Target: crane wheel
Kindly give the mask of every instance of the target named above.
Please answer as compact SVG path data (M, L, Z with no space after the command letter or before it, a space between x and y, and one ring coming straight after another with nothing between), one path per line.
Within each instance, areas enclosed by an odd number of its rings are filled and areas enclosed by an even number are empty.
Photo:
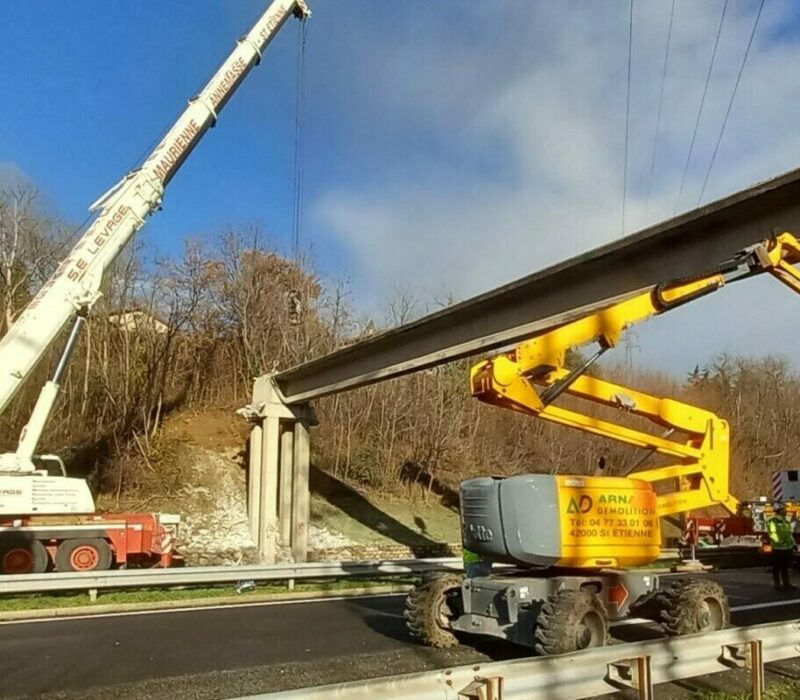
M49 562L49 556L46 548L39 540L32 540L14 539L4 543L0 543L0 574L6 574L11 575L16 574L43 573L47 570Z
M661 613L661 622L664 632L670 636L676 636L720 630L730 625L730 610L728 600L723 588L718 584L712 581L696 579L686 579L675 582L664 590L666 607Z
M64 540L57 548L55 558L55 564L57 571L97 571L110 569L113 558L110 546L105 540L98 538L90 539L74 539Z
M540 655L557 655L595 647L605 646L609 641L609 623L605 607L597 595L589 591L563 590L549 597L543 605L537 618L534 649Z
M459 642L450 627L450 621L458 616L462 607L461 577L457 575L447 574L426 580L412 588L406 599L404 615L408 629L413 637L425 645L437 648L446 648L456 646Z

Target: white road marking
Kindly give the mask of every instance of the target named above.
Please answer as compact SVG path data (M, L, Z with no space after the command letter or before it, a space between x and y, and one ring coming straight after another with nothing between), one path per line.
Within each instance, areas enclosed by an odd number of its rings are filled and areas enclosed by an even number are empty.
M774 601L744 605L734 606L730 608L731 612L736 612L763 609L782 606L788 606L800 604L800 598L790 599L791 600ZM649 623L654 621L641 618L628 618L610 623L610 627Z
M656 624L654 621L643 618L626 618L626 619L615 621L610 623L609 626L611 628L623 626L643 624L651 623Z
M775 601L730 607L732 612L761 609L775 607L800 604L800 599L789 599L791 600Z
M318 603L377 598L396 597L406 594L400 593L380 593L352 596L340 596L324 598L307 598L284 600L261 601L246 603L233 603L204 606L195 606L102 613L91 613L40 618L0 621L0 626L40 623L101 618L123 617L141 615L149 615L243 608L262 607L310 603ZM800 598L774 601L735 606L731 606L731 612L765 609L776 607L800 605ZM614 627L649 623L653 621L642 618L628 618L610 623L610 627ZM402 615L384 611L373 611L380 615L402 619Z
M378 593L347 596L342 596L319 598L304 598L285 600L275 600L244 603L232 603L212 605L177 607L148 610L138 610L102 613L66 614L52 617L12 620L0 620L0 626L90 619L162 614L243 608L261 607L307 603L316 603L390 597L394 596L405 595L404 593Z

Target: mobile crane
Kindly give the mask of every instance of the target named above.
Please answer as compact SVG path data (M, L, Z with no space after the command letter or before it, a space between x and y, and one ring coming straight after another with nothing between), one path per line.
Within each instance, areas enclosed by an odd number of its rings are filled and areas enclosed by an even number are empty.
M658 576L640 567L656 561L661 550L660 518L718 504L735 515L739 502L729 491L729 425L714 413L673 399L658 397L587 374L587 370L608 350L618 345L627 327L712 293L730 282L768 272L800 294L800 243L791 233L785 233L750 247L708 273L656 285L574 320L543 331L510 350L475 364L470 373L471 393L481 401L646 450L670 459L671 464L628 475L637 465L617 476L527 474L505 478L479 477L462 482L460 492L463 547L483 559L477 575L447 575L424 581L409 592L405 614L410 634L432 647L457 644L457 633L492 635L531 647L541 654L557 654L607 644L609 622L633 614L657 620L669 636L718 629L729 623L730 614L726 596L719 584L703 579L682 579L662 586ZM563 394L644 418L665 433L659 435L593 416L555 403ZM575 369L566 368L567 351L596 342L598 349ZM492 575L490 568L494 562L512 566Z
M16 562L13 571L38 570L47 565L42 542L52 549L66 546L67 540L59 539L53 518L37 529L32 525L29 517L95 513L95 504L85 479L67 477L62 459L54 455L37 455L38 446L58 396L59 387L88 315L100 295L100 285L105 272L150 215L160 209L165 189L205 133L216 124L219 114L290 16L305 20L311 13L305 0L274 0L185 110L146 159L89 207L96 218L0 341L0 415L5 410L21 386L70 322L71 330L53 376L43 387L15 451L0 456L0 571L8 570L8 562ZM70 538L95 536L88 532L92 518L69 528ZM107 547L83 559L89 563L108 562ZM102 536L108 539L108 524L95 527ZM79 559L73 556L66 559L76 565Z

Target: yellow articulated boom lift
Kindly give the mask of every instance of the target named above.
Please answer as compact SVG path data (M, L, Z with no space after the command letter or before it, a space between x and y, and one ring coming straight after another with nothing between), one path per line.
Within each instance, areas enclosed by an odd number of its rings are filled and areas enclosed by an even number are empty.
M463 546L486 563L511 564L494 574L458 576L446 575L424 581L409 593L405 614L411 634L431 647L456 645L458 632L491 635L535 648L539 654L556 654L607 644L609 623L632 614L657 620L669 636L720 629L730 622L727 596L718 584L701 578L664 581L642 567L656 561L661 551L660 518L718 504L735 514L739 503L729 492L729 428L726 421L709 411L673 399L654 396L590 376L586 372L603 353L617 345L627 327L714 292L729 282L768 272L800 294L800 241L786 233L748 248L710 273L660 284L572 322L541 332L512 350L475 364L470 377L472 394L482 401L647 450L674 460L670 465L619 477L603 476L528 474L506 478L478 477L461 484L461 518ZM664 431L658 436L555 404L563 394L645 418ZM595 342L600 348L576 369L565 368L566 351Z

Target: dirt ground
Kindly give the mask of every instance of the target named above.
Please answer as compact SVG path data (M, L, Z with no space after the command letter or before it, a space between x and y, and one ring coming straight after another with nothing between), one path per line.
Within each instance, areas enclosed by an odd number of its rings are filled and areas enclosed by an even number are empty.
M165 439L174 439L181 442L187 442L212 451L222 452L236 448L244 450L250 428L248 422L233 410L213 409L198 411L187 409L169 417L162 426L162 434Z

